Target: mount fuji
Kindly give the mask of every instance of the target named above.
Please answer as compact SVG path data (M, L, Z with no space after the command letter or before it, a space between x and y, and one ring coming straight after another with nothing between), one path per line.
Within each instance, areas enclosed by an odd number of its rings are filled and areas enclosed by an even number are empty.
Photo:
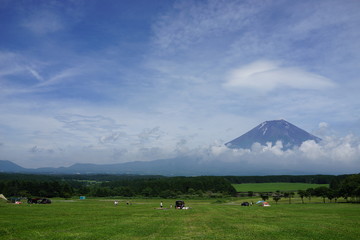
M310 140L314 140L317 144L322 139L311 134L284 120L273 120L271 121L266 121L257 126L248 132L233 140L225 144L228 148L237 149L251 149L252 145L257 142L262 145L267 145L267 143L272 143L272 145L275 145L277 141L281 141L283 146L283 150L291 149L299 146L304 142Z

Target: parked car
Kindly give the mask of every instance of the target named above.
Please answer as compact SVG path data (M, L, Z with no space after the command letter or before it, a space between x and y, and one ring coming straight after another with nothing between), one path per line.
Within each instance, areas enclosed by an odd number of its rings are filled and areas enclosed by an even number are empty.
M177 200L175 204L175 209L183 209L185 206L185 202L181 200Z
M51 204L51 200L50 199L42 198L28 198L28 201L26 201L30 204Z

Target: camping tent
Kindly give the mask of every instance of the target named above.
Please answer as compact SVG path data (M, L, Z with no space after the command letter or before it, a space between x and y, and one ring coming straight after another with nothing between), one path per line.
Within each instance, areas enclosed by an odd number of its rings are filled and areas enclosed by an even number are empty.
M0 194L0 199L3 199L7 201L9 200L2 194Z
M271 205L267 202L263 201L259 201L255 204L259 204L261 205L259 206L268 207Z

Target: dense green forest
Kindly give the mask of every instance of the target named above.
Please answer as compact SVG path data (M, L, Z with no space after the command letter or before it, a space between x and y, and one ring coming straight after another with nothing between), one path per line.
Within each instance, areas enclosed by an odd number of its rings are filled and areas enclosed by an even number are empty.
M8 196L18 196L69 197L79 195L85 195L98 197L115 196L133 197L137 196L144 197L158 197L169 198L181 195L193 195L204 196L204 194L211 197L228 196L234 196L236 191L229 181L222 177L207 176L197 177L174 177L152 176L122 175L57 175L57 176L17 174L0 174L0 192Z
M296 183L300 183L323 184L331 184L332 181L340 181L348 176L349 175L337 175L339 176L333 175L271 175L267 176L225 176L224 178L231 182L232 183L236 184L245 183L272 183L277 182Z
M301 182L306 183L329 184L330 188L324 187L298 191L299 195L306 198L313 196L320 196L324 198L335 199L342 197L346 199L360 197L360 174L350 175L317 175L295 176L286 175L280 176L222 176L175 177L132 175L47 175L21 174L14 174L0 173L0 192L6 196L29 197L57 197L68 198L82 195L98 197L120 196L125 197L157 197L166 198L187 197L213 197L236 196L236 191L231 184L248 183L287 182ZM292 193L284 193L277 192L273 193L261 193L260 195L263 199L289 197L290 201Z

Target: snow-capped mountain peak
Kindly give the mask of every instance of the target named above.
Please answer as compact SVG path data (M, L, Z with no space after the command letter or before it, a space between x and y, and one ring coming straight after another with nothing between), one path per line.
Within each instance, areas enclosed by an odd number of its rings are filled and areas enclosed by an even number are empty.
M241 136L225 144L228 148L239 148L250 149L253 144L257 142L262 145L266 145L270 141L274 146L277 141L281 141L283 145L284 150L292 148L296 146L300 146L303 142L309 140L313 140L320 143L321 139L305 131L286 121L282 119L278 120L266 121L262 123L248 132Z

